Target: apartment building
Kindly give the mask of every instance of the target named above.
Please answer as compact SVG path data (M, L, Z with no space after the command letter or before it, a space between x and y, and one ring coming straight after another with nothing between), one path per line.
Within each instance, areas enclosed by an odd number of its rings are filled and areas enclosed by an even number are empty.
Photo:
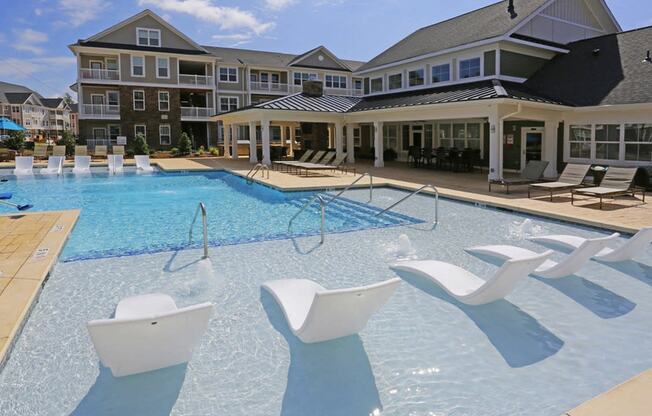
M23 86L0 81L0 115L9 119L26 128L28 138L36 140L55 140L61 137L62 131L71 130L71 109L62 98L45 98L35 91Z
M211 120L212 116L298 92L305 80L321 80L330 94L362 96L362 79L352 75L362 62L341 60L322 45L301 55L205 46L199 45L150 10L145 10L95 35L71 45L70 49L77 57L77 81L75 85L79 103L79 136L89 143L115 143L120 135L130 140L141 132L153 148L167 149L176 146L182 131L191 135L196 145L213 146L223 137L220 124ZM233 132L236 137L241 131L243 140L248 138L248 129Z

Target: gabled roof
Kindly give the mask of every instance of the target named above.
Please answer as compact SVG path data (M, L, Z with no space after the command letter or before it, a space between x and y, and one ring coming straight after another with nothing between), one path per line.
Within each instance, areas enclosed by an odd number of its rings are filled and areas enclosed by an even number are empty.
M524 84L527 88L544 92L548 95L577 106L589 106L646 103L652 103L652 63L642 63L648 50L652 50L652 26L624 32L597 37L568 44L569 53L557 56L547 63Z
M360 72L380 66L464 45L505 35L550 1L551 0L516 0L515 3L518 16L512 20L507 12L508 0L503 0L493 4L447 20L419 29L386 50L358 69Z
M38 93L34 91L27 87L21 85L0 81L0 102L4 102L12 104L22 104L26 102L32 94L38 100L42 98Z
M59 107L63 102L63 98L45 98L41 99L41 101L44 106L55 109Z
M316 112L328 112L343 113L349 110L360 101L360 98L355 97L337 96L331 95L313 96L301 93L290 95L256 105L251 108L274 110L307 111Z
M347 71L351 71L350 67L338 58L324 46L321 45L295 57L289 64L291 66L318 67L326 69L336 69ZM331 59L337 66L336 68L328 65L323 65L323 66L311 64L305 64L306 60L310 57L317 54L325 55ZM320 56L321 60L324 60L323 56Z
M30 92L8 92L3 94L6 98L6 101L11 104L24 104L33 94Z

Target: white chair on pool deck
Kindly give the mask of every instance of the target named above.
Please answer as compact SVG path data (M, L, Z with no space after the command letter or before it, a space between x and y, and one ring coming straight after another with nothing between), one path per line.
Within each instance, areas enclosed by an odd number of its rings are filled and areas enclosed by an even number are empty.
M108 168L110 173L119 173L123 172L123 165L124 161L122 155L109 155L107 156L108 162Z
M547 260L539 267L533 271L535 275L546 278L559 278L571 275L575 273L581 269L585 263L602 250L612 241L619 237L619 233L615 233L607 237L588 239L578 246L574 251L567 255L558 263L552 260ZM471 253L484 255L503 260L521 259L537 254L534 252L524 248L507 245L491 245L468 248L466 251Z
M149 172L153 172L154 168L150 165L150 160L149 155L135 155L134 158L135 158L136 166L138 171Z
M391 265L390 268L426 278L443 288L447 293L458 301L470 305L480 305L490 303L502 299L514 290L517 283L525 278L535 269L545 262L554 251L550 250L541 254L534 253L520 259L506 261L489 279L485 280L462 268L446 262L431 260L414 260L399 262Z
M16 156L15 159L15 168L13 171L13 175L18 176L33 175L33 164L34 158L31 156Z
M304 343L313 343L326 341L355 334L361 331L366 325L372 314L379 310L391 296L402 280L395 278L383 282L366 286L347 289L329 290L314 282L306 279L285 279L266 282L261 286L273 296L282 309L289 326L293 333Z
M71 171L75 174L90 174L90 170L91 158L90 156L74 156L74 167Z
M592 257L596 260L607 262L618 262L630 260L644 253L652 242L652 226L643 228L637 233L620 246L616 248L605 248ZM571 249L577 249L587 240L583 237L568 235L547 235L549 236L531 237L531 241L555 244Z
M118 304L115 311L115 318L90 321L87 326L92 342L103 365L110 368L115 378L154 370L188 362L192 357L193 351L206 330L213 307L211 303L204 303L178 309L173 299L166 294L149 294L122 299Z
M49 156L48 161L47 167L40 169L40 174L45 175L58 175L62 174L64 157L60 156Z

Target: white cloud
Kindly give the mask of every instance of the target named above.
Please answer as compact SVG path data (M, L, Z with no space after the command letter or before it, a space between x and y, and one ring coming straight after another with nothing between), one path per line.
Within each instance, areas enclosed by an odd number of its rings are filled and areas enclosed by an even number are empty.
M109 2L102 0L58 0L58 8L70 18L70 20L62 23L72 25L73 27L77 27L95 19L108 8Z
M265 6L267 8L274 11L278 11L286 8L296 3L298 1L296 0L264 0Z
M27 59L11 58L3 59L0 68L0 77L7 77L26 78L40 72L49 72L76 66L76 58L73 56L55 56L53 57L43 57Z
M237 7L217 6L210 0L139 0L139 6L146 6L151 5L168 12L174 12L187 14L201 20L216 24L219 28L224 30L245 29L259 36L275 27L273 22L262 22L249 11L243 10Z
M14 40L12 44L12 47L17 50L26 51L38 55L43 54L44 49L41 45L49 40L48 35L42 32L39 32L29 28L26 29L14 30Z
M241 33L239 34L213 35L212 38L215 40L228 46L234 47L251 42L254 36L254 33Z

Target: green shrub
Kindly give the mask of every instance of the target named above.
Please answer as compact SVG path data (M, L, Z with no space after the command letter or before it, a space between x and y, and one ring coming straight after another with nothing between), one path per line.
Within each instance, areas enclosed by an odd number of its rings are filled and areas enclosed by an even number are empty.
M175 148L170 149L170 155L173 157L179 156L180 154L180 152L178 148L174 147Z
M209 153L213 156L219 156L219 152L218 148L214 147L210 147L209 149Z
M187 133L183 132L180 137L178 147L178 154L182 156L190 155L192 152L192 143Z
M150 150L145 138L145 136L141 133L137 133L132 143L132 151L134 155L150 155Z
M69 131L63 131L61 139L58 140L57 145L64 145L66 148L65 152L67 156L72 156L75 152L75 148L77 141L73 134Z
M16 151L21 152L25 147L25 135L24 131L12 131L9 135L10 137L4 140L3 144L8 148Z
M198 155L200 156L204 156L205 152L205 150L204 146L200 146L197 152Z

